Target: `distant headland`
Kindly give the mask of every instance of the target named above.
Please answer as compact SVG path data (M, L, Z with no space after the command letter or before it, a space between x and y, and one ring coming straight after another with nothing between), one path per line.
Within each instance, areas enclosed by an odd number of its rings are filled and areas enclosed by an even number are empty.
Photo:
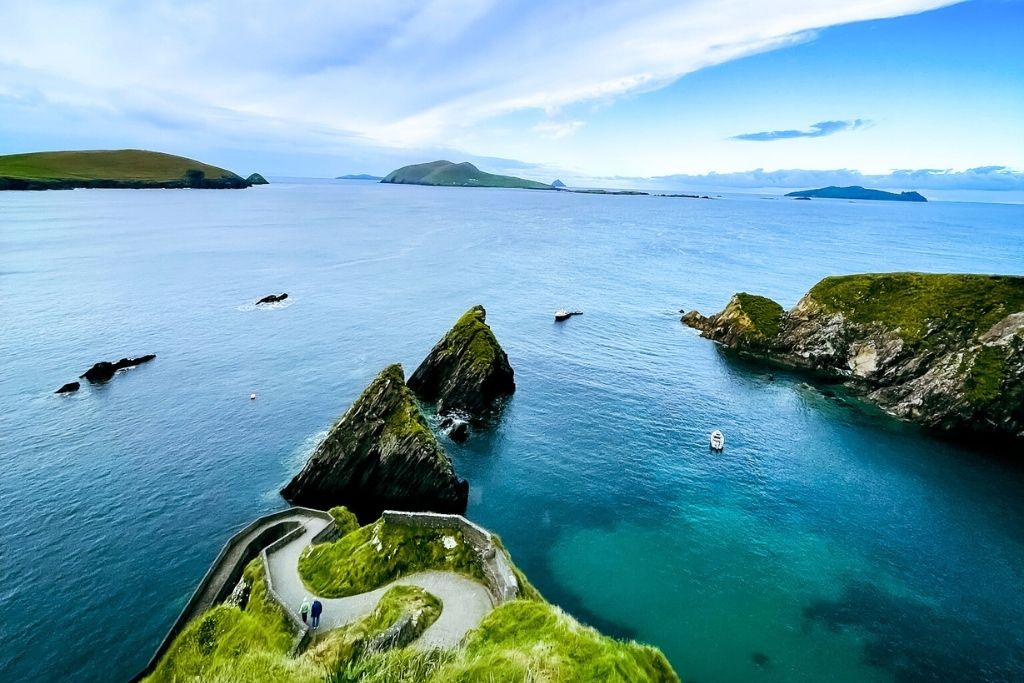
M426 163L405 166L390 173L380 181L384 183L442 186L509 188L518 188L544 190L554 189L549 185L512 176L500 175L483 172L469 162L455 163L445 160L439 160Z
M130 150L104 150L40 152L0 156L0 190L41 190L87 188L117 188L134 189L153 188L176 189L240 189L268 182L256 173L244 178L228 170L184 157L159 152Z
M869 200L901 201L916 202L928 202L926 198L917 192L902 192L898 194L881 190L865 188L861 186L852 186L846 187L830 186L824 188L796 191L788 193L784 196L800 198L823 198Z
M376 181L382 181L384 177L367 174L348 174L346 175L338 176L334 179L341 180L353 180Z

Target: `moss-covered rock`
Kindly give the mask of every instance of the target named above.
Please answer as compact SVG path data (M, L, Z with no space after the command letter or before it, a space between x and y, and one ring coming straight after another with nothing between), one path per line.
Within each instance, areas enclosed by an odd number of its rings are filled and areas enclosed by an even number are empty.
M478 304L467 311L435 346L409 379L409 386L422 401L436 404L438 414L453 413L464 413L475 419L481 419L494 411L502 399L515 391L514 373L507 356L486 322L486 310Z
M461 513L465 511L469 485L456 477L452 463L429 429L414 396L405 383L402 367L396 364L383 369L338 421L318 446L302 470L281 492L284 497L295 504L324 509L343 504L363 521L374 520L384 509Z
M682 318L684 323L701 330L703 335L737 349L846 378L862 390L867 398L893 414L953 433L981 432L992 436L1024 437L1024 277L964 274L889 273L827 277L818 283L785 315L760 297L738 294L720 314L705 317L693 311Z

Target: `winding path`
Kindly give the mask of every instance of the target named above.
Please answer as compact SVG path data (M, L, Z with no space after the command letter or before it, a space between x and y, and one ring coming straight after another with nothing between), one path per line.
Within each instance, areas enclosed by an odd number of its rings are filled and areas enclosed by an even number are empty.
M456 573L444 571L424 571L404 577L372 591L344 598L326 598L314 595L303 584L298 571L298 561L302 552L330 522L318 517L302 515L300 519L305 531L290 541L267 552L268 569L274 589L288 610L297 615L298 608L304 597L319 598L324 605L319 632L323 632L349 623L371 612L386 591L396 585L416 585L437 597L442 602L442 612L438 619L414 642L414 646L422 649L449 648L458 645L466 633L479 625L482 620L494 607L486 586Z

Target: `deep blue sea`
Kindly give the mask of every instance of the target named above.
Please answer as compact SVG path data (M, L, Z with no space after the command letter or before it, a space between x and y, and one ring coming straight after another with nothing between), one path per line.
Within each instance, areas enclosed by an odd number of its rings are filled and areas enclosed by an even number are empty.
M900 270L1024 273L1024 207L980 204L801 201L735 196L706 200L403 186L340 182L285 182L243 191L94 191L0 193L0 681L120 681L141 669L227 537L255 516L285 506L276 491L299 469L319 438L381 368L397 360L410 372L463 311L481 302L516 371L517 391L495 430L449 448L459 474L471 482L469 516L500 534L520 566L550 601L609 633L659 645L686 682L1024 681L1024 468L997 454L953 445L851 402L803 377L736 360L679 323L679 309L719 310L736 290L761 293L790 306L819 279L830 274ZM99 360L155 352L157 360L66 398L51 393ZM717 427L727 434L726 452L709 454L706 435ZM255 309L255 298L288 291L285 304ZM562 305L585 314L556 326L551 313Z

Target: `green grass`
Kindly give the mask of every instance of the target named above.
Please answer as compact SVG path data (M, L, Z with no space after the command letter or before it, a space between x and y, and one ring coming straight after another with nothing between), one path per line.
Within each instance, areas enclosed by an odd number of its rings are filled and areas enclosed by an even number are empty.
M483 374L490 368L501 353L501 347L492 331L485 321L485 313L482 306L476 305L462 315L442 340L445 355L455 356L461 354L461 359L473 370L473 374Z
M891 273L887 274L865 274L824 278L810 290L809 295L827 311L841 313L848 319L861 324L880 323L897 332L910 347L927 344L930 333L940 330L963 340L974 339L1008 314L1024 310L1024 277L956 274Z
M334 520L340 536L344 536L353 531L357 530L360 526L356 515L343 506L337 506L330 509L328 512Z
M189 170L202 171L207 179L228 178L239 178L228 170L183 157L157 152L141 150L99 150L95 151L75 151L41 152L0 156L0 177L6 177L31 180L87 181L96 180L169 182L182 179Z
M492 174L481 171L471 163L463 162L458 164L448 161L441 160L432 162L406 166L391 172L381 182L386 183L454 186L519 188L552 190L549 185L512 176Z
M542 602L518 600L499 606L485 618L479 627L469 634L464 647L448 653L421 653L405 649L363 657L341 668L329 680L333 683L387 683L393 681L408 681L418 683L487 683L511 681L560 683L597 681L615 683L676 683L680 681L660 650L631 642L617 641L579 623L557 608Z
M369 614L341 628L322 634L307 650L303 656L330 670L342 667L362 650L368 640L381 633L407 614L414 616L415 624L413 632L417 637L436 621L442 610L442 604L437 598L418 587L402 585L391 588L383 595L374 610Z
M458 529L427 529L399 524L389 524L382 519L356 530L333 542L320 544L307 549L299 559L299 573L306 587L312 592L325 597L344 597L376 589L403 576L426 570L445 570L457 572L478 580L483 580L483 573L474 552ZM446 549L442 543L445 536L453 537L457 543L453 549Z
M967 372L965 383L965 396L971 403L976 405L989 403L999 397L1006 377L1007 353L1005 348L993 346L983 346L970 362L965 356L962 366Z
M250 598L244 610L234 606L220 605L214 607L192 622L179 634L153 673L146 679L147 683L180 683L184 681L261 683L272 681L287 681L291 683L311 683L323 680L323 670L306 660L288 658L288 654L295 637L282 610L268 598L261 560L256 559L246 567L244 575L251 586Z
M755 333L767 339L773 338L779 333L784 310L780 304L766 297L741 292L736 294L736 298L743 312L749 319Z

